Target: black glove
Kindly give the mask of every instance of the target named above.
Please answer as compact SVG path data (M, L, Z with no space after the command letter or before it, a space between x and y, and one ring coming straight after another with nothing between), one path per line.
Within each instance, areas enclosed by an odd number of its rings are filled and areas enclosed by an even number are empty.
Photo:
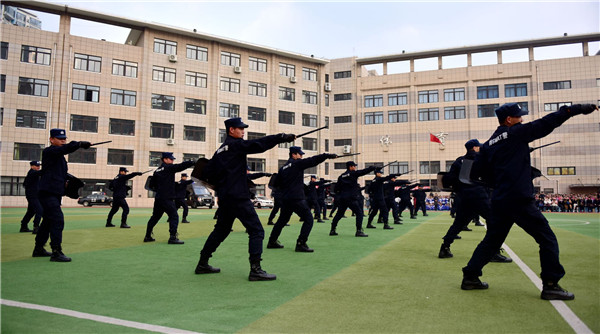
M336 154L326 154L327 159L334 159L338 157L338 155Z
M79 144L81 148L88 149L91 147L91 143L87 141L80 141Z
M293 134L287 134L283 133L282 132L281 137L284 143L285 142L291 142L295 140L296 138L297 137Z
M586 115L591 113L597 109L598 109L596 105L592 104L576 104L571 106L570 107L570 113L573 115L585 114Z

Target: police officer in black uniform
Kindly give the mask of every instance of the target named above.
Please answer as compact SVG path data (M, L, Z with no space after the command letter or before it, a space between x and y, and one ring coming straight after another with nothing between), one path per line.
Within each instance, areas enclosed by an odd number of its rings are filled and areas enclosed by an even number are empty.
M311 252L315 251L307 246L307 241L313 226L314 221L304 193L304 170L310 168L314 167L328 159L336 158L338 155L326 153L303 159L304 152L297 146L292 146L289 150L289 160L279 169L278 176L277 185L281 192L281 196L282 204L281 213L271 232L267 248L282 248L284 247L278 240L279 235L293 213L297 214L303 222L300 233L296 243L295 252Z
M500 125L488 140L484 144L473 166L472 173L492 186L493 190L491 201L492 214L487 222L488 227L484 238L476 248L467 266L463 268L463 280L460 288L467 290L488 288L488 284L479 280L483 269L505 240L514 222L533 237L539 245L539 249L543 287L541 298L549 300L555 299L564 300L574 299L574 295L561 288L557 283L566 273L559 260L559 249L557 239L546 219L535 205L529 142L545 137L571 117L580 114L588 114L598 109L595 105L590 104L565 106L539 119L523 124L522 116L528 114L516 103L506 103L495 110Z
M62 251L62 232L64 228L64 217L61 207L61 200L65 193L68 169L67 162L64 156L75 151L80 148L89 149L92 143L85 141L73 141L66 143L67 136L64 129L50 129L50 146L44 149L42 153L42 165L41 176L39 186L39 199L43 209L42 220L38 232L35 239L35 246L32 257L41 257L50 256L50 261L57 262L70 262L71 258L64 255ZM51 254L46 251L44 246L50 237Z
M311 175L311 178L308 184L307 189L306 196L306 200L310 208L312 208L314 212L314 218L320 223L324 221L321 218L321 206L319 202L318 195L318 189L321 184L317 179L316 175Z
M408 181L402 180L396 180L398 174L392 174L392 178L389 181L385 182L383 188L386 205L389 211L391 208L393 218L394 220L394 224L402 224L402 220L400 217L399 207L396 201L396 195L395 188L404 185L408 184Z
M454 221L443 238L443 243L440 248L438 258L449 258L453 257L450 247L454 240L459 238L459 234L469 223L475 216L481 215L484 219L488 220L491 212L489 197L487 188L479 184L468 184L460 182L459 178L460 172L464 159L475 160L481 145L477 139L471 139L465 143L466 154L456 159L452 165L448 173L444 178L444 184L451 185L456 194L455 200L456 212L456 217ZM491 262L509 263L513 260L501 254L501 250L498 250L496 254L491 258Z
M371 212L368 218L368 222L366 228L377 228L371 223L379 211L379 213L381 220L384 224L384 229L394 229L388 224L389 215L389 211L385 200L383 188L384 187L384 183L392 179L395 175L393 174L383 177L383 172L380 168L376 168L375 173L376 177L372 181L369 186L370 200Z
M366 175L374 171L378 167L374 166L371 166L361 170L357 170L357 166L355 162L349 160L346 164L347 170L339 176L336 185L335 190L337 194L336 198L336 202L338 202L338 209L336 214L332 221L332 225L329 235L334 236L339 235L336 231L337 225L339 221L344 215L347 208L350 208L356 217L356 237L368 237L368 235L363 232L362 225L364 214L361 196L361 189L357 181L358 177Z
M113 201L111 210L110 210L107 218L106 227L116 227L112 223L112 219L119 209L122 208L122 212L120 228L131 228L127 223L127 217L129 213L129 207L125 199L130 188L126 182L136 176L143 175L139 172L134 172L128 175L127 174L128 170L124 167L119 167L119 174L111 181L113 194Z
M152 242L156 240L152 237L153 229L165 212L168 216L170 238L167 244L184 244L184 242L178 239L178 228L179 218L175 204L175 174L191 167L195 165L195 161L187 161L177 164L172 163L176 159L171 152L163 152L161 157L162 163L153 173L152 180L156 187L156 192L152 215L147 223L147 229L143 242Z
M426 211L426 205L425 200L427 195L423 186L420 186L415 188L412 192L413 196L415 199L415 203L413 211L411 218L416 218L418 213L419 209L421 209L423 213L423 216L428 216L427 212Z
M318 219L318 222L321 221L328 220L327 216L327 212L326 199L327 187L331 183L323 178L320 178L319 183L316 188L317 196L317 201L320 208L319 214L318 218L322 215L322 219Z
M412 219L416 219L416 217L413 213L414 209L411 198L411 192L414 188L419 186L419 184L406 184L408 185L403 185L396 191L396 195L400 198L399 209L398 208L400 218L402 213L408 207L411 220Z
M261 268L262 243L264 238L264 231L250 198L247 173L247 154L255 154L264 152L283 142L290 142L295 139L295 135L282 133L251 140L244 140L243 136L248 125L244 124L240 118L232 118L225 121L227 137L222 145L215 153L203 172L213 184L218 194L220 212L214 229L208 237L200 254L200 258L195 270L195 274L218 273L221 269L213 267L208 264L209 259L219 246L227 237L236 218L240 220L249 234L249 258L251 269L249 276L250 281L276 280L276 275L269 274Z
M43 211L42 207L40 203L38 194L39 190L39 182L41 173L40 168L41 164L40 161L30 161L30 169L27 174L23 183L25 189L25 193L28 204L27 210L21 222L21 227L19 232L33 232L33 234L37 234ZM32 217L33 219L33 230L28 229L28 224Z
M188 214L189 210L187 203L188 191L188 185L189 185L195 182L192 180L188 180L188 176L186 173L182 173L181 178L179 182L175 183L175 203L177 210L181 207L183 208L182 219L181 223L191 223L187 219Z
M273 188L272 190L271 188L271 195L273 199L274 204L273 209L272 209L268 219L268 225L272 225L276 224L273 221L281 207L281 199L280 192L277 188Z

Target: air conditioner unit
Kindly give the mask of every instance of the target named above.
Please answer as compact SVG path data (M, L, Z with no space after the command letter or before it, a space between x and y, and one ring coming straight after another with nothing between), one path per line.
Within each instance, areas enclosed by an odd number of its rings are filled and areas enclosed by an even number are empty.
M290 82L292 83L296 83L297 82L297 78L295 76L291 76L290 78Z
M168 140L167 138L167 145L173 145L175 144L175 140L173 138L169 138Z
M352 152L352 146L350 145L344 145L343 148L343 153L346 154L351 154Z
M175 54L171 54L169 55L168 56L168 60L171 62L177 62L177 55Z
M325 91L330 92L331 90L331 84L329 83L325 83L324 88Z
M234 72L237 73L241 73L242 71L242 70L241 66L235 66L234 68Z

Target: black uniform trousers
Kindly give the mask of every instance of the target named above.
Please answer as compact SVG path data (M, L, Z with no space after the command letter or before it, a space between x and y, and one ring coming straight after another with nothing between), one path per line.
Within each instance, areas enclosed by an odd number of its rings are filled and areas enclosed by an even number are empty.
M409 210L409 212L411 216L414 216L413 212L414 210L414 208L410 198L401 198L401 200L399 204L399 214L401 214L407 207Z
M359 198L343 198L339 197L335 199L338 204L337 208L338 208L337 212L332 221L332 230L335 230L340 219L344 216L346 209L350 208L356 217L356 227L357 231L362 229L362 223L364 215L363 209L362 202Z
M309 208L311 208L313 209L315 217L318 219L320 219L320 214L321 210L317 198L311 197L310 198L306 198L305 203L306 201Z
M200 253L202 258L209 259L222 242L226 239L230 232L235 219L238 218L248 233L249 237L249 246L248 248L250 261L260 261L262 252L262 246L264 238L264 230L253 205L250 199L219 199L219 215L213 230L206 241L203 248Z
M37 246L44 246L50 238L50 245L52 249L61 249L62 239L62 232L64 228L64 216L61 207L61 201L62 197L61 195L53 194L42 191L40 191L39 198L43 211L42 220L37 234L35 240Z
M398 203L396 202L394 197L386 197L385 199L387 210L391 209L394 221L398 221L400 220L399 213Z
M368 218L368 224L371 224L374 218L377 214L379 210L379 213L380 217L384 224L388 224L389 215L389 211L386 205L384 198L379 198L381 199L372 199L370 205L371 203L371 212Z
M274 219L281 207L281 199L280 199L276 197L276 198L273 199L274 203L273 209L272 209L268 219L268 222L273 222Z
M125 199L120 197L118 198L115 197L113 200L112 207L110 211L109 212L107 219L107 224L111 223L113 217L117 212L121 207L122 209L121 222L121 225L126 225L127 219L127 217L129 213L129 207Z
M491 210L489 198L476 198L457 195L454 201L454 205L456 206L456 213L454 221L443 238L444 244L451 245L455 239L455 238L462 230L466 226L478 215L482 216L487 221L491 214Z
M175 204L173 199L155 198L152 215L147 223L147 227L146 236L151 236L154 226L157 224L165 212L168 216L169 232L171 236L175 236L177 233L179 218Z
M300 217L303 223L301 229L298 241L305 242L307 241L313 226L314 220L306 200L302 199L300 200L284 200L281 209L281 213L270 234L269 241L273 242L277 241L283 229L290 219L292 214L295 213Z
M545 218L536 206L534 199L527 199L522 201L509 201L503 202L492 201L491 207L492 211L487 224L487 231L485 237L476 248L467 266L463 268L463 273L467 276L481 276L483 268L497 252L505 240L513 224L516 223L538 243L541 268L540 278L544 281L558 282L564 276L565 272L559 260L559 249L556 237Z
M317 201L320 207L320 214L322 214L323 219L325 219L327 215L327 208L325 200L325 198L318 198L318 200Z
M420 208L425 216L426 213L426 205L425 200L416 200L413 212L413 215L416 216L419 210Z
M43 212L42 206L38 197L27 197L28 205L26 213L22 219L21 224L26 226L28 224L32 217L34 217L33 224L34 227L39 227L41 218L42 218Z
M185 198L176 198L175 201L176 208L178 209L181 207L183 208L182 219L182 221L186 219L188 215L189 211L189 209Z

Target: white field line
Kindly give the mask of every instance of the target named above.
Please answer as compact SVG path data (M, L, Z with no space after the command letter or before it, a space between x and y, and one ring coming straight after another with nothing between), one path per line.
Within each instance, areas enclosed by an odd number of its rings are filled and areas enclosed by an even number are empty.
M104 323L127 327L145 330L153 332L171 334L199 334L201 333L186 330L161 326L148 324L109 317L80 312L66 309L34 304L26 303L3 299L0 299L2 305L42 311L83 319Z

